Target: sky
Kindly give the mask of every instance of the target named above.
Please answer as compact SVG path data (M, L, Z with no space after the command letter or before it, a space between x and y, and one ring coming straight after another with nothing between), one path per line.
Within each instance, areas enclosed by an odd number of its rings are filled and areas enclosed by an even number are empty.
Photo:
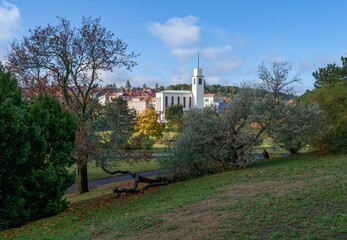
M123 69L116 69L112 72L102 73L103 84L114 83L118 86L124 86L128 79L133 86L141 87L145 84L153 88L156 83L164 86L181 83L190 84L193 71L197 66L198 52L200 57L200 67L203 71L207 84L215 84L239 86L244 82L258 82L258 66L263 63L269 67L275 61L287 61L292 66L291 77L300 73L301 83L294 86L297 95L313 88L314 80L311 73L330 63L340 64L340 56L347 56L347 30L345 23L347 8L347 1L343 0L205 0L97 0L6 0L0 0L0 61L4 61L10 45L14 40L21 41L24 36L29 36L29 29L57 23L57 17L63 17L71 21L72 26L79 27L83 16L101 19L101 24L129 45L127 51L141 54L136 59L138 65L130 71Z

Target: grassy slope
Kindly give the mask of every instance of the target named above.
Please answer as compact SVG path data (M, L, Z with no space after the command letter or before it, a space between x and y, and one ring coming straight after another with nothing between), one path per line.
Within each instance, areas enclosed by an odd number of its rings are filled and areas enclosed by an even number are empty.
M94 192L78 196L70 197L71 203L68 210L54 217L33 222L20 228L1 232L0 238L29 239L172 239L347 239L347 155L322 157L305 155L274 160L258 162L246 169L237 171L233 171L161 187L134 195L126 195L116 198L110 193L112 186L104 187Z

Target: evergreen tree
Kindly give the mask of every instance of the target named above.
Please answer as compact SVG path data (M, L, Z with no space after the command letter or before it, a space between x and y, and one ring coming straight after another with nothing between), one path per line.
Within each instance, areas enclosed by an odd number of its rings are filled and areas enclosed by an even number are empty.
M115 152L119 150L124 150L127 144L129 138L133 131L134 127L135 112L128 108L127 101L120 98L116 98L110 103L105 106L101 114L97 119L94 126L94 129L97 136L97 141L101 149L111 149Z
M132 86L129 80L128 79L125 85L125 88L130 89L132 88Z
M326 84L333 85L346 79L347 75L347 58L345 57L341 57L342 66L341 67L336 64L337 63L329 64L324 68L320 68L312 74L315 79L315 83L314 84L315 88L319 88Z
M66 170L74 161L70 154L74 147L76 126L71 115L63 111L58 101L50 97L42 96L30 103L23 102L15 81L1 66L0 71L0 184L0 230L5 228L18 226L28 220L52 215L66 208L66 203L62 198L64 193L74 182L75 175Z
M17 84L15 80L11 78L9 74L0 65L0 167L0 231L5 228L17 226L29 219L30 215L30 209L26 208L27 200L24 195L26 190L23 186L26 180L30 175L30 166L28 158L30 149L29 136L29 128L27 124L27 118L21 97L21 93L17 88Z

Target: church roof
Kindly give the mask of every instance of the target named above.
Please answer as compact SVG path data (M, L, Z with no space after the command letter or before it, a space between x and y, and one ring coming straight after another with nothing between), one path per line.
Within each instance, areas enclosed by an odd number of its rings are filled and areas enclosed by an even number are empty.
M163 91L157 93L175 94L191 94L192 92L188 90L165 90Z

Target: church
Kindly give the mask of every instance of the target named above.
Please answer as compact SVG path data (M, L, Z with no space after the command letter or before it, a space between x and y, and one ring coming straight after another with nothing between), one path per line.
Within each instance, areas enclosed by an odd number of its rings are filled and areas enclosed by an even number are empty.
M167 90L156 93L156 98L155 109L159 114L160 121L165 121L165 109L170 106L175 105L181 104L183 107L183 112L188 111L192 108L197 108L202 109L204 106L204 85L205 83L202 69L199 66L199 59L198 62L198 67L194 69L192 80L192 91L176 90Z

